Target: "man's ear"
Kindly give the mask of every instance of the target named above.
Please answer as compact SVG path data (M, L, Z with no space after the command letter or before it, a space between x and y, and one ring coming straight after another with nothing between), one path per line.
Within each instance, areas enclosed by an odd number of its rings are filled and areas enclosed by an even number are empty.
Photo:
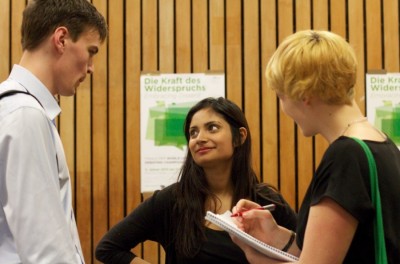
M239 128L240 138L240 144L243 144L245 141L247 137L247 129L245 127L241 127Z
M67 28L65 27L57 27L54 32L53 35L53 42L56 50L59 52L63 53L65 47L65 43L66 39L67 38L69 33Z

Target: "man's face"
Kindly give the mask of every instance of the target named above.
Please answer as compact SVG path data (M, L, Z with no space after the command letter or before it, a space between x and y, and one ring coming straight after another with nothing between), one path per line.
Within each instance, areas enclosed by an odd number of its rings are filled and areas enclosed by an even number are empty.
M56 86L57 94L64 96L69 96L74 95L79 84L85 80L87 74L91 74L94 70L93 57L98 52L101 41L98 32L94 30L88 30L81 34L81 35L75 43L70 37L65 39L65 51L61 59L61 68L60 72L56 78L57 80L55 84Z

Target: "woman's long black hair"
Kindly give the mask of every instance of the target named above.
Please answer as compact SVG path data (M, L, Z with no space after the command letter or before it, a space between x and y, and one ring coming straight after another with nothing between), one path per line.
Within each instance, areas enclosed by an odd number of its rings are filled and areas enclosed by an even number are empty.
M195 163L188 147L186 158L180 172L176 192L177 201L174 207L174 217L177 221L177 225L173 231L175 235L175 245L178 256L185 257L193 257L200 249L202 243L205 239L205 229L204 225L205 207L205 203L208 196L217 201L217 199L209 189L203 169ZM232 134L232 144L234 148L231 176L233 191L232 205L237 203L240 199L245 198L254 200L257 187L259 182L252 167L251 146L251 137L249 127L247 121L243 112L236 104L225 98L220 97L218 98L205 98L192 107L187 114L184 125L184 131L187 142L189 142L189 129L194 114L203 109L211 109L223 117L229 123ZM243 127L247 130L247 138L241 145L240 128Z

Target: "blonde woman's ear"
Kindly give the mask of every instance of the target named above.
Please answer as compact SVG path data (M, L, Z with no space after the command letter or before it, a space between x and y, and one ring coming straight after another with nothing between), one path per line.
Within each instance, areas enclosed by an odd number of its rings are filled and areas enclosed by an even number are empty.
M302 98L302 102L306 105L311 105L313 99L312 96L305 96Z

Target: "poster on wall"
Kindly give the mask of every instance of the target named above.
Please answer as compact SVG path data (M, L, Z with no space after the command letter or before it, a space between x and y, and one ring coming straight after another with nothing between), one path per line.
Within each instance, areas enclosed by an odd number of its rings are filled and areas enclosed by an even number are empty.
M202 99L208 97L225 97L225 77L223 73L215 72L208 73L170 74L146 73L142 73L140 77L140 120L141 188L141 192L152 192L163 188L177 181L180 170L187 152L186 141L183 130L184 120L189 109L196 103Z
M367 116L368 120L378 128L387 134L400 149L400 73L380 73L374 74L369 72L366 76L366 94Z

